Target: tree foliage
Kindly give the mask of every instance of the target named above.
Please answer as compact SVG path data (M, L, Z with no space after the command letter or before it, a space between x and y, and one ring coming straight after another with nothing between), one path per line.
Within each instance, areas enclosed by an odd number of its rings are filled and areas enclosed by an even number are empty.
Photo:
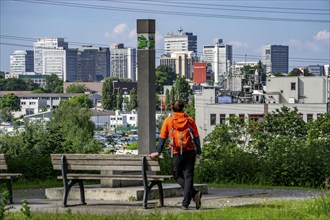
M190 86L184 77L178 76L175 82L174 90L174 94L175 100L182 100L186 103L188 103L189 99L189 97L192 93Z
M40 88L38 84L34 83L31 79L26 79L10 78L6 79L4 78L0 78L0 91L31 91Z
M111 78L107 78L103 84L102 89L102 101L101 99L102 107L105 109L110 110L114 109L114 103L113 99L114 95L113 83L113 79Z
M74 84L69 85L66 90L67 93L85 93L87 90L86 86L81 84L76 83L72 83Z
M164 93L163 88L164 85L173 85L173 83L176 79L177 75L176 74L169 66L161 65L156 68L156 83L155 81L156 93L158 94L162 94Z
M78 96L74 96L70 99L70 103L71 102L82 107L83 108L91 108L93 107L93 103L92 102L89 98L88 95L76 95Z
M185 108L185 112L186 114L194 119L195 119L195 100L193 96L187 104L186 102Z
M11 93L4 95L0 100L0 109L2 109L6 108L10 110L11 111L19 111L21 109L20 102L20 98L13 93Z
M168 89L166 89L165 95L166 93L165 102L165 111L170 111L171 109L171 104L170 93Z
M328 158L330 157L330 114L324 114L319 119L304 123L296 109L291 110L286 107L282 108L266 115L262 121L254 121L242 120L236 116L230 117L227 124L219 124L214 129L204 140L203 153L205 158L197 169L197 178L203 182L219 182L252 183L260 183L270 185L299 186L305 186L314 187L321 186L326 179L330 177L330 163Z
M138 107L137 96L137 92L135 88L133 88L132 90L131 88L130 94L129 109L130 111L137 108Z
M77 102L73 100L65 100L54 110L52 119L49 124L48 128L51 134L57 139L61 140L61 145L55 146L58 152L77 153L87 153L94 152L98 151L100 146L96 144L93 138L95 126L91 119L91 113L84 103Z
M63 80L59 79L59 77L57 75L53 74L51 75L46 77L46 79L45 88L46 92L51 93L63 93Z
M116 109L118 110L122 110L123 98L123 94L121 88L118 88L117 91L116 98L117 96L116 101Z

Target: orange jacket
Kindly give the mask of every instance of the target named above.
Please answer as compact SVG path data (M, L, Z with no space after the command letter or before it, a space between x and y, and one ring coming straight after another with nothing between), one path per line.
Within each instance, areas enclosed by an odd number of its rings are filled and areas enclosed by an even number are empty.
M176 118L179 123L185 121L186 121L187 117L190 123L189 126L194 137L195 138L199 137L199 135L197 127L194 120L190 117L189 117L183 112L172 112L172 115L167 117L164 121L160 132L160 138L165 139L170 135L171 134L169 134L173 126L172 125L173 117ZM175 148L173 150L173 154L177 154L179 153L179 149ZM188 147L188 150L194 150L194 145L192 142L192 145Z

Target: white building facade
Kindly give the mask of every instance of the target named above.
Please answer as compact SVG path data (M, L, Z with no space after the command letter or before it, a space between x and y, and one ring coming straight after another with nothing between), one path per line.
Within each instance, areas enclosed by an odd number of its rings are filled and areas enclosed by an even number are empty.
M136 81L137 78L136 73L136 57L137 57L135 48L126 48L125 49L124 44L114 44L110 45L110 76L116 76L120 78L127 78L133 80L131 81Z
M178 52L191 51L197 53L197 36L192 33L186 32L185 32L180 28L177 33L171 33L164 37L164 53L166 54L170 54L174 52Z
M60 79L64 79L66 75L66 51L68 48L68 43L64 41L64 38L38 38L34 44L34 69L35 73L40 74L49 74L47 75L56 74Z
M33 72L34 70L34 55L33 51L16 50L13 54L10 55L10 74L23 74L26 72Z
M214 75L214 83L217 84L221 84L226 76L230 75L231 73L231 68L233 60L232 47L232 45L228 45L224 44L222 39L215 39L214 44L212 45L207 45L203 46L203 53L204 61L211 64L212 68L212 71Z
M186 51L188 52L174 52L170 54L165 54L161 56L160 61L160 65L163 65L171 67L178 75L183 77L188 80L192 79L193 75L193 63L197 62L198 61L198 57L195 53L191 51Z
M209 88L203 89L202 93L195 95L196 122L202 140L210 133L218 123L226 123L228 119L231 115L235 115L240 118L255 120L261 119L267 114L279 109L283 106L291 108L297 107L299 113L304 120L305 121L316 119L321 115L330 112L330 81L328 77L268 77L266 82L267 90L264 94L265 98L265 103L251 103L247 104L237 103L233 103L221 104L218 102L219 98L216 88Z

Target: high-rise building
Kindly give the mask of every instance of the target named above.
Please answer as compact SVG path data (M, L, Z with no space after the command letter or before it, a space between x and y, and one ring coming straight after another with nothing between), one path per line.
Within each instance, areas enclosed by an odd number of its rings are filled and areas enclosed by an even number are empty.
M64 82L74 82L78 80L78 49L76 48L69 48L71 49L67 49L66 58L66 74Z
M77 79L78 81L89 82L100 81L105 78L109 76L109 63L110 59L109 48L95 47L94 47L90 45L86 45L79 48L78 47L77 62Z
M288 46L276 45L264 45L262 48L262 61L263 63L266 67L266 73L277 73L288 74L289 68L289 48Z
M171 33L164 37L164 53L166 54L170 54L174 52L185 52L192 51L197 54L197 36L192 33L186 32L182 32L184 31L180 28L177 33Z
M165 54L161 56L160 61L160 65L163 65L171 67L178 75L183 77L188 80L192 79L193 75L193 64L198 61L198 59L195 53L191 51L187 52L174 52L170 54Z
M26 51L21 50L17 50L11 55L10 56L10 73L17 74L22 74L28 72L33 72L34 70L34 55L33 51L28 50Z
M68 49L68 43L64 41L64 38L38 38L34 44L34 69L35 73L40 74L46 74L48 75L53 74L57 75L60 79L64 79L66 75L66 49Z
M324 67L326 66L322 65L309 65L308 68L309 74L311 74L315 76L324 76L325 74L325 69Z
M232 45L228 45L224 44L222 39L215 39L213 45L205 45L203 48L203 53L204 61L211 64L212 68L212 71L214 75L214 83L217 84L221 84L223 81L224 77L225 77L231 74L231 68L230 70L233 60L232 49Z
M124 44L111 44L110 47L110 76L116 76L119 78L127 78L133 80L131 81L136 81L137 77L136 76L136 60L137 55L136 50L135 48L126 48L125 49Z

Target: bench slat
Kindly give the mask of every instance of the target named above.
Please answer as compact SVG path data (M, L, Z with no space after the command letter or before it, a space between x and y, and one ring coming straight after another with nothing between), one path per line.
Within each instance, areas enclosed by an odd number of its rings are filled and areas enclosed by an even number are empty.
M8 169L6 164L0 164L0 170L7 170Z
M68 164L73 165L88 165L92 164L93 165L118 165L118 164L122 165L141 166L141 159L139 160L123 160L117 161L119 160L115 160L93 159L94 160L86 159L78 159L80 160L66 159L68 160ZM158 162L157 161L153 161L149 163L149 165L154 166L158 166ZM61 160L52 160L52 163L57 165L60 164L61 164Z
M0 170L7 170L8 168L3 154L0 154Z
M20 173L0 173L0 179L10 179L14 177L18 177L23 175Z
M140 175L111 175L93 174L67 174L67 178L70 179L91 179L95 180L107 178L110 178L118 180L142 180L144 176ZM158 180L171 179L172 177L173 176L165 175L148 175L148 179L151 180ZM57 178L62 180L62 176L58 176Z
M120 160L128 159L131 160L137 160L139 161L143 155L126 155L108 154L53 154L51 155L52 159L56 159L60 160L63 155L65 155L68 160L75 159L99 159L97 160L101 159Z
M127 166L117 165L119 166L114 165L110 166L106 165L102 166L102 165L95 166L93 165L68 165L68 169L71 170L104 170L129 171L141 171L141 166ZM158 166L152 166L148 168L151 171L160 171L160 167ZM56 170L61 170L61 165L53 165L53 169Z

